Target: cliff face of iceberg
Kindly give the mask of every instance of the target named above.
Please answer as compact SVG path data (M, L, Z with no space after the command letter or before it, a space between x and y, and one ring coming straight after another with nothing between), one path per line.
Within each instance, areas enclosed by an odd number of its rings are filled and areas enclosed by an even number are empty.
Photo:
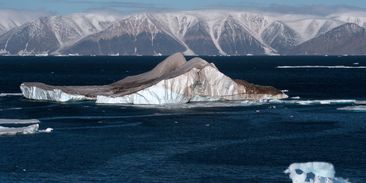
M217 101L250 100L281 99L288 97L284 93L272 87L254 85L243 80L233 80L222 73L217 69L215 65L199 58L195 58L187 62L180 52L169 57L158 65L151 71L135 76L130 76L109 85L97 86L53 86L40 83L23 83L20 87L24 96L29 99L65 102L75 100L96 100L97 103L112 103L135 104L172 104L205 101Z
M284 173L289 174L289 176L292 180L293 183L324 183L349 183L349 181L342 178L339 178L335 177L335 172L334 167L332 164L323 162L309 162L307 163L295 163L291 164L287 170L286 169Z
M33 85L35 86L29 85L32 83L28 83L27 85L23 83L24 84L21 84L20 88L24 97L31 99L38 100L45 100L54 101L65 102L73 100L84 100L88 98L84 95L72 94L67 93L60 89L55 88L53 89L47 89L39 85Z

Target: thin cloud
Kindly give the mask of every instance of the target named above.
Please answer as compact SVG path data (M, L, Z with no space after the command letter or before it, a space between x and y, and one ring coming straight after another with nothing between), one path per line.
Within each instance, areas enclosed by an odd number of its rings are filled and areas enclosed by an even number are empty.
M315 15L324 16L329 15L334 13L354 11L366 11L366 9L347 5L306 5L292 6L280 4L273 4L265 6L262 4L251 2L241 3L243 2L239 2L230 5L224 4L212 4L202 8L203 9L227 9L231 10L254 11L262 11L275 13L290 14L296 14Z
M75 4L84 5L88 5L89 7L100 8L131 8L142 9L157 8L161 6L163 6L162 5L150 3L145 3L126 1L106 1L100 2L102 1L86 0L44 0L44 2L49 2L66 4L75 5Z
M302 14L319 15L323 16L328 15L335 13L353 11L365 11L365 9L346 5L314 5L294 6L290 6L275 4L272 5L268 7L262 9L269 11L270 11L287 14Z

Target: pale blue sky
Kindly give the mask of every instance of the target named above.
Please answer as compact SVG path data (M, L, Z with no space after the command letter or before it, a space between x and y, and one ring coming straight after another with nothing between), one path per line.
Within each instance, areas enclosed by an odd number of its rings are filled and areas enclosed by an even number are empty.
M299 8L303 7L305 12L308 8L311 14L311 10L317 8L316 6L321 5L318 11L322 11L322 8L331 6L339 8L344 7L366 8L366 0L178 0L102 0L0 0L0 9L15 9L28 10L49 11L61 14L66 14L76 12L81 12L91 10L107 9L120 11L126 13L142 11L155 11L176 9L181 10L206 9L207 8L217 9L222 8L265 8L271 10L271 9L284 11L289 10L293 7ZM328 12L332 10L332 8L328 8Z

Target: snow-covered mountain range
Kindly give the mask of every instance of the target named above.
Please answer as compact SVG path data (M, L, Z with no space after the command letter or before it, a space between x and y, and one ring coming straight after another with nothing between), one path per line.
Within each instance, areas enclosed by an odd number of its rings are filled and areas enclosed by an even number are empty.
M0 12L0 30L0 54L7 55L36 55L40 54L51 55L168 55L177 52L183 52L187 55L243 55L288 54L294 55L303 54L354 54L361 55L366 54L366 48L362 46L365 40L366 12L354 12L338 13L325 16L320 16L293 14L284 14L265 12L251 11L203 10L199 11L165 12L159 13L142 13L126 16L104 13L79 13L62 16L51 16L33 17L13 19L8 17L22 17L20 16L4 16L10 12Z
M39 12L20 11L12 10L0 10L0 35L4 34L5 33L13 28L18 27L27 22L30 22L40 17L44 16L48 16L50 14Z

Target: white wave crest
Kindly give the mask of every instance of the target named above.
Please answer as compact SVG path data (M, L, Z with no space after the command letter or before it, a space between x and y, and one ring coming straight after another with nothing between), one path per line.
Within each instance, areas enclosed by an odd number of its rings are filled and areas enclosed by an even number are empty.
M354 100L355 99L329 99L327 100L271 100L270 103L278 103L291 104L308 105L323 105L340 104L352 104L358 101Z
M356 106L349 106L345 107L337 108L337 110L352 111L359 111L361 112L366 111L366 106L364 105L358 105Z
M306 163L294 163L289 166L284 172L284 173L289 174L289 176L293 183L350 183L349 181L342 178L335 177L335 172L334 167L332 164L324 162L310 162Z
M289 98L291 99L298 100L302 98L300 96L296 96L294 97Z
M282 69L296 69L313 68L330 69L366 69L366 66L349 66L341 65L329 66L313 65L314 66L310 65L304 65L302 66L278 66L275 68Z
M40 123L40 121L36 119L0 119L0 124L35 124Z
M20 110L24 108L18 107L14 107L12 108L8 108L0 109L0 111L7 111L16 110Z
M22 96L22 93L0 93L0 97L14 96Z
M219 102L195 102L184 104L175 105L177 104L155 105L133 105L133 107L142 108L161 108L165 109L184 108L200 108L223 107L237 107L256 106L270 104L279 104L302 105L325 105L348 104L357 104L358 100L352 99L336 99L314 100L301 100L300 96L297 96L293 97L289 98L291 99L283 100L272 100L250 101L241 101ZM129 105L118 105L121 106L131 106ZM100 105L104 105L102 104L97 104Z

